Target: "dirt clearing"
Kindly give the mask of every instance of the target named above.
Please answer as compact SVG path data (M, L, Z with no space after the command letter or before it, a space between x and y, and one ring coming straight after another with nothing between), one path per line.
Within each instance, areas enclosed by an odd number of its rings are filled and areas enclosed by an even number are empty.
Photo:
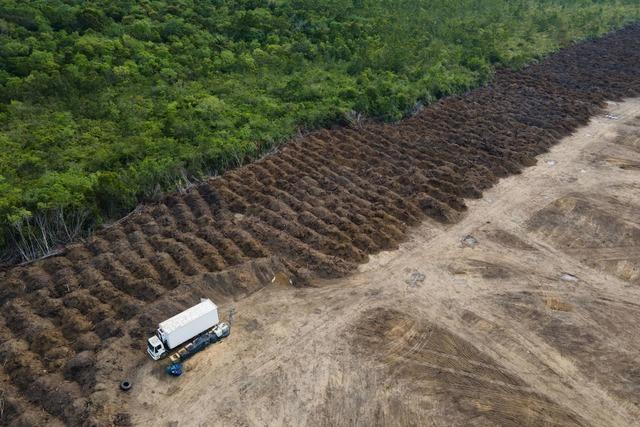
M637 103L614 105L604 114L605 101L640 95L640 24L595 40L576 44L520 72L501 72L492 85L441 101L395 125L367 123L359 127L318 131L289 144L273 155L153 204L145 205L122 221L56 256L0 272L0 373L3 423L34 425L105 425L164 421L261 424L410 423L444 420L497 422L620 423L633 419L637 406L636 338L628 325L636 325L637 248L638 140ZM230 339L189 362L185 378L172 382L145 356L146 339L160 321L199 301L204 296L238 312ZM378 326L367 325L380 304L393 334L413 333L396 345L399 353L432 351L426 342L434 330L440 342L451 342L444 357L457 360L467 354L472 362L445 368L453 377L443 380L418 371L425 366L444 367L427 354L400 365L379 341L352 338ZM595 116L590 135L574 136L552 153L536 158ZM117 387L124 378L135 378L133 390L124 396ZM502 179L537 163L522 176L501 181L499 190L486 191ZM471 378L470 366L486 366L487 373ZM491 396L475 396L492 384ZM504 397L518 390L516 404ZM193 421L178 415L188 407ZM448 383L457 384L458 391L445 392ZM348 279L339 279L359 269L362 273ZM497 378L500 371L511 380Z
M316 287L300 289L271 285L242 301L224 306L235 310L232 336L186 363L186 374L178 379L170 378L148 361L136 375L136 389L123 401L136 424L145 425L234 425L557 425L636 426L640 415L640 303L637 267L640 263L640 216L639 172L606 161L613 154L627 162L640 162L640 153L620 141L620 135L640 134L640 99L610 104L608 110L539 159L538 165L495 185L481 200L471 201L465 218L451 226L429 221L411 231L411 238L397 250L377 254L355 274L343 279L313 281Z

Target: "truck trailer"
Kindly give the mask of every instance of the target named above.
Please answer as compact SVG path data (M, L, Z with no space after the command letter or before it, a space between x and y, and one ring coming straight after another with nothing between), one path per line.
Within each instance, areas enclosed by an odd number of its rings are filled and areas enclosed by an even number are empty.
M225 332L224 336L227 336L229 331L229 326L223 323L219 323L219 319L217 306L209 299L203 299L200 303L160 323L155 335L151 336L148 340L147 351L151 358L158 360L166 355L168 351L174 349L188 341L201 335L205 335L209 334L213 331L220 335L221 330ZM214 340L206 340L208 344ZM198 350L205 346L198 346Z

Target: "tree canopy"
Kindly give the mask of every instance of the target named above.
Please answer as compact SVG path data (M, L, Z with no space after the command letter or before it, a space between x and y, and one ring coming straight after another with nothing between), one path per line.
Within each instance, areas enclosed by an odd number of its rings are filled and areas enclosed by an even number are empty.
M210 175L250 159L303 129L344 122L353 111L381 120L399 120L416 106L486 83L497 65L517 68L575 40L601 34L640 17L638 0L171 0L0 0L0 247L15 243L16 230L31 229L37 216L65 221L81 212L85 228L125 213L141 200L151 198L193 176Z

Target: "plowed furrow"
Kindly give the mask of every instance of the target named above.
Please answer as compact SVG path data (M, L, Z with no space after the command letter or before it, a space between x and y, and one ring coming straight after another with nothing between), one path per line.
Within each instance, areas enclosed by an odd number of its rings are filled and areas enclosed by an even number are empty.
M319 274L325 277L333 277L337 274L343 273L352 269L354 265L346 262L337 257L323 255L297 239L273 227L258 220L253 220L242 221L248 231L265 245L280 253L285 254L302 267L310 271L315 271Z
M150 236L149 241L156 250L166 253L172 258L174 263L178 266L182 274L188 276L193 276L203 272L207 272L209 270L199 262L198 259L189 248L189 247L176 240L173 238L168 238L157 235Z
M449 168L443 169L439 168L445 163L440 161L440 165L433 161L433 157L422 155L417 149L404 146L401 144L395 144L397 163L400 167L406 169L415 168L419 170L428 177L437 179L448 186L447 191L463 192L461 186L465 184L461 176ZM392 149L393 145L380 136L372 133L371 131L365 131L360 134L356 133L350 135L355 139L359 139L367 137L369 145L374 146L380 151Z
M242 251L234 242L223 235L219 225L209 218L202 218L198 232L195 234L216 248L228 266L232 266L240 264L248 260Z
M174 238L178 241L188 246L193 253L199 260L202 265L209 271L220 271L226 268L227 265L224 259L216 248L205 240L193 234L175 233Z
M341 177L318 163L315 168L301 164L299 168L307 173L306 177L313 177L317 178L314 186L320 186L319 182L324 182L325 191L329 192L332 197L337 197L346 200L351 204L357 205L357 209L365 211L372 211L380 215L384 215L386 205L389 198L380 197L375 191L364 191L357 188L352 188L348 185L343 185L344 181ZM318 200L329 200L329 194L325 194L325 197L320 198L322 193L317 192L311 196L316 200L316 206ZM390 220L395 226L400 227L401 225L399 221L389 216ZM299 160L295 158L286 158L291 163L298 164ZM311 156L305 156L306 159L311 159ZM390 206L387 210L394 211ZM404 216L400 213L399 216Z
M268 257L270 253L268 249L243 229L238 227L234 224L227 227L223 227L222 231L225 237L229 238L233 242L242 250L245 255L251 258L259 258Z
M254 191L240 182L233 180L228 181L233 187L234 191L246 194L251 194L251 199L260 206L257 208L250 208L251 215L259 218L264 222L280 230L285 232L298 239L306 242L314 249L329 255L334 255L339 256L349 261L355 262L362 261L366 256L350 245L346 245L338 243L317 232L298 220L298 214L292 210L280 200L263 192Z
M76 309L81 313L94 325L107 318L114 318L116 314L110 305L104 303L93 295L86 289L82 289L77 291L66 294L62 299L63 304L68 307Z
M40 406L36 403L29 401L28 395L21 393L18 388L14 386L11 377L0 367L0 382L2 385L2 396L3 402L0 417L0 425L35 425L40 426L63 427L64 425L61 418L53 416L42 410ZM6 343L6 338L1 340ZM2 352L0 345L0 353Z
M37 315L51 322L57 331L55 335L61 334L66 341L56 341L58 347L57 351L62 352L63 346L73 347L77 351L82 351L75 347L77 338L81 335L86 334L92 334L93 322L76 309L67 307L61 299L51 297L48 293L42 291L29 296L28 300L32 311Z
M33 352L35 356L45 368L54 371L62 366L65 360L75 353L68 347L68 342L63 336L58 328L49 319L43 318L36 314L28 302L21 299L15 299L2 307L2 316L5 320L5 325L11 332L14 337L23 339L27 345L29 350Z
M99 297L97 293L91 290L100 289L105 286L113 287L113 285L107 281L105 279L101 272L91 265L80 265L75 269L81 283L83 283L85 288L90 291L91 294L104 304L111 306L110 302Z
M0 381L5 384L7 417L19 421L22 414L43 408L29 419L54 423L110 425L115 410L86 405L83 397L102 398L95 383L108 380L111 386L120 380L125 366L145 357L142 345L161 316L185 307L196 298L188 292L191 286L199 293L207 286L217 298L237 298L256 290L260 285L229 279L232 274L255 273L253 260L278 259L299 284L314 276L333 277L345 274L373 253L394 248L406 238L408 227L428 218L445 223L455 222L466 210L464 198L475 197L504 177L535 163L535 157L584 124L603 106L602 102L640 94L640 24L596 40L570 47L520 71L499 70L492 84L433 104L397 124L365 123L353 128L321 129L282 146L279 151L251 164L136 209L131 215L99 231L85 242L71 244L61 254L0 273L0 355L7 364L0 368Z
M185 203L189 207L191 211L192 217L195 220L203 216L212 216L213 214L211 208L207 202L200 193L197 188L190 188L184 198Z
M11 339L0 344L0 357L3 362L2 369L27 400L41 408L55 419L62 419L80 425L85 415L84 401L81 397L81 389L78 384L65 380L61 374L47 372L46 366L40 363L38 355L29 350L29 346L25 341L18 339Z
M170 195L166 200L167 206L169 207L171 214L174 217L177 228L184 231L194 231L194 225L196 218L189 205L185 202L185 197L178 194Z

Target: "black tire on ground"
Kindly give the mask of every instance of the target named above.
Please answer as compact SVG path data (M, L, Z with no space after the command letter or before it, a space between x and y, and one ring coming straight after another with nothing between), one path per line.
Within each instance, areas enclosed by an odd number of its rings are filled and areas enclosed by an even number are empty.
M127 391L131 389L132 385L131 381L127 380L123 380L120 384L120 389L124 391Z

